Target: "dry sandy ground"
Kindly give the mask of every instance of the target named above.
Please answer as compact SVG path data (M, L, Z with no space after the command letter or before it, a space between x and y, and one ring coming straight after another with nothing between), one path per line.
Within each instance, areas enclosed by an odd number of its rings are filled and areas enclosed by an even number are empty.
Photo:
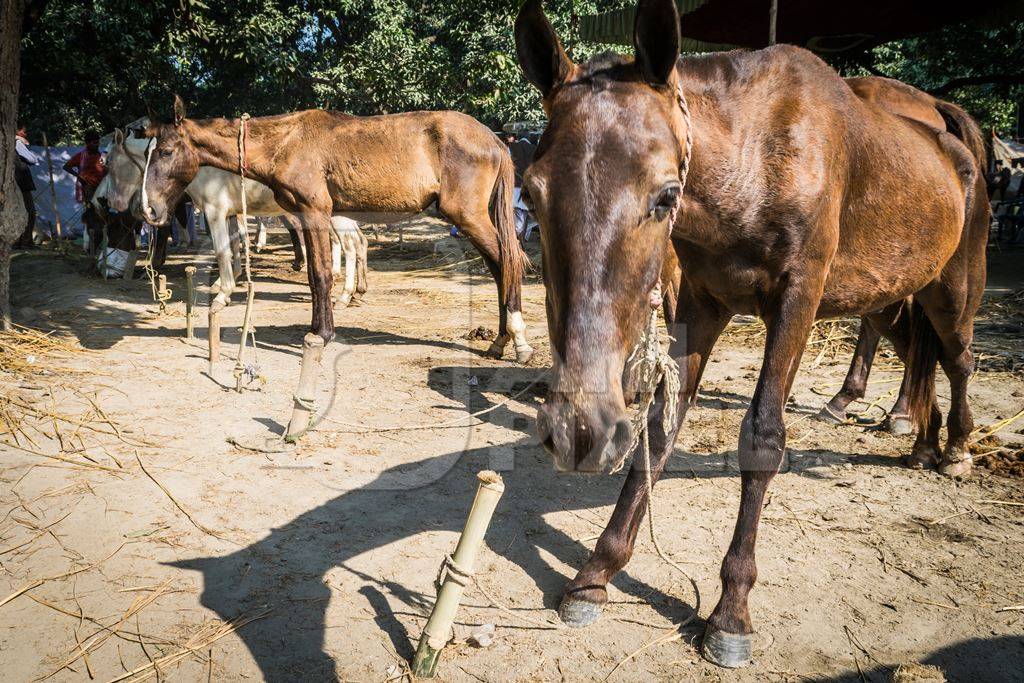
M231 369L242 305L224 313L225 354L212 378L205 375L205 307L197 315L198 340L183 340L183 266L195 262L205 283L211 260L205 255L177 254L169 271L175 301L169 315L158 315L146 282L104 281L84 273L85 263L46 252L17 256L12 281L21 323L60 335L82 351L10 355L1 366L0 569L0 616L0 676L5 681L130 680L129 672L169 680L400 680L432 603L434 574L444 553L451 551L473 495L476 470L500 469L507 485L477 567L480 584L515 613L551 620L563 586L584 560L610 513L623 477L556 476L532 431L547 362L542 285L534 278L526 288L526 319L539 353L528 368L480 357L487 343L462 339L472 327L496 327L495 295L479 264L439 227L416 223L407 229L404 252L389 233L372 247L370 292L362 306L337 311L338 340L326 352L318 403L329 417L296 448L268 454L231 446L228 436L250 444L279 433L288 415L309 308L302 274L289 273L283 249L257 258L258 295L255 312L263 390L234 393ZM450 645L438 667L441 680L699 680L885 680L903 662L939 665L950 681L1020 681L1024 659L1024 511L1021 481L981 470L964 482L900 468L898 458L911 444L861 425L827 426L807 418L840 383L848 358L808 351L788 416L793 468L773 482L758 541L759 582L750 599L758 641L754 665L734 673L707 665L695 650L704 621L717 599L719 563L728 544L738 503L739 481L728 465L760 361L751 329L740 328L718 346L700 397L656 495L656 525L663 547L682 563L700 590L699 614L676 639L649 647L613 671L617 663L691 615L696 599L691 585L658 559L645 534L630 565L614 580L605 616L587 630L542 629L496 608L476 589L467 594L455 635L462 641L480 624L497 625L492 646ZM979 426L1011 416L1024 405L1024 381L988 361L970 389ZM364 433L353 424L380 427L446 422L498 404L514 393L519 397L458 427ZM900 370L887 362L873 375L869 399L888 407ZM1020 357L1020 329L1008 335ZM1002 435L1018 440L1019 421Z

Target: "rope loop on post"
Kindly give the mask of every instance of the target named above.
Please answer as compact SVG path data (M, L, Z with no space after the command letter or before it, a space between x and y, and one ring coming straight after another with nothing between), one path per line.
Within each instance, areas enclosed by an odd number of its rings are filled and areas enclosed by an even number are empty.
M462 567L455 561L450 553L446 553L436 575L434 583L435 591L439 592L445 580L450 580L460 586L465 587L474 581L474 572Z

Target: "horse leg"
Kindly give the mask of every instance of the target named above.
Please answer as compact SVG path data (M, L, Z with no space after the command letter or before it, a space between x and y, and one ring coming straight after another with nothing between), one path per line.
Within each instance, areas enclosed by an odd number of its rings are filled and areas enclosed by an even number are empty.
M338 300L341 305L346 306L350 304L355 290L356 270L356 250L347 219L340 217L331 217L332 278L340 278L341 274L340 255L344 252L344 286Z
M748 608L748 595L756 580L755 545L760 516L767 488L782 462L785 448L784 406L790 391L793 377L809 335L824 286L824 268L819 272L793 273L777 299L778 304L765 316L768 330L761 373L750 405L741 426L738 454L741 477L740 507L733 537L721 567L722 594L708 621L702 648L703 656L713 663L730 668L747 665L752 657L753 631Z
M872 327L865 318L862 318L856 346L847 375L841 388L835 395L821 410L817 416L820 420L840 425L846 421L846 409L851 402L861 399L865 394L867 381L878 345L882 335Z
M151 239L155 239L153 247L153 254L151 266L154 270L159 271L163 268L166 260L168 244L171 236L172 227L170 223L157 228L155 235L151 235Z
M254 248L255 252L259 253L266 247L267 239L267 229L265 219L261 218L257 218L257 233Z
M928 383L928 373L923 369L911 367L910 351L913 340L910 319L914 314L913 299L908 298L883 310L866 316L871 325L892 343L897 355L905 366L899 397L887 420L889 431L895 434L910 434L916 429L918 433L911 453L902 459L903 464L914 469L932 468L939 462L939 430L941 426L941 414L933 398L927 411L928 415L923 425L915 425L912 416L911 398L915 393L914 381Z
M293 248L293 254L292 271L301 271L304 265L305 259L305 255L304 248L300 234L301 230L301 224L292 220L291 217L282 215L279 219L287 231Z
M174 216L179 228L179 246L191 247L191 236L188 229L188 213L186 205L186 199L183 197L174 208Z
M500 264L500 249L497 237L497 231L488 214L485 212L478 215L469 215L455 214L453 222L479 252L487 266L495 282L498 291L499 313L499 326L498 333L485 355L500 359L508 342L514 340L518 363L526 364L532 356L534 351L527 341L524 323L521 312L521 284L516 284L511 291L505 293L502 282L502 272Z
M241 240L242 236L240 230L241 226L237 216L231 216L228 221L230 240L230 251L232 258L233 267L235 273L242 273L242 268L241 258L242 256L242 244Z
M561 620L574 628L592 624L599 616L607 601L606 585L629 561L646 507L647 498L646 477L643 467L635 458L608 524L598 540L591 556L565 589L559 610ZM665 396L659 391L649 413L648 426L650 449L652 456L651 471L652 485L659 478L689 406L694 402L698 386L711 350L730 319L730 314L701 297L694 296L684 282L678 298L676 318L682 325L671 344L669 353L678 362L680 385L675 422L666 434L662 420Z
M303 342L303 353L298 387L294 396L294 406L285 436L287 441L295 441L310 428L315 409L313 404L316 394L316 385L320 371L320 362L324 346L334 338L333 308L331 301L331 291L333 280L330 269L331 236L331 218L329 212L306 209L300 214L307 251L307 274L312 297L312 312L311 331L305 335Z
M368 241L366 237L357 225L355 228L355 234L357 241L357 263L356 284L354 300L361 300L368 289Z
M223 211L217 211L207 214L208 225L214 248L219 271L218 276L212 287L212 291L216 292L214 300L211 304L212 309L215 305L220 310L230 303L230 299L236 284L235 277L236 272L232 251L232 247L229 224L229 220Z
M952 476L962 476L971 472L972 458L968 448L968 441L974 425L967 397L967 387L975 366L971 345L973 337L973 311L966 315L961 314L964 309L964 292L948 286L940 280L936 285L928 287L917 295L941 343L939 361L949 381L951 403L947 421L947 444L939 463L940 472Z

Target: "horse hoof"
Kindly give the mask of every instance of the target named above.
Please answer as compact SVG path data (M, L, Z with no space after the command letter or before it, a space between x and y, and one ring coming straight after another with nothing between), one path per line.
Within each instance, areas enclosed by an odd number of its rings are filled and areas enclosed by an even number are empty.
M516 347L516 359L518 364L525 365L531 360L534 354L534 350L531 346Z
M499 335L493 341L485 353L487 357L500 360L503 356L504 350L508 343L509 339L508 337L504 337Z
M972 455L963 449L959 448L948 448L941 461L939 471L944 475L951 477L964 477L970 473L973 465Z
M884 429L894 436L905 436L913 434L915 430L914 424L908 416L900 415L898 416L890 414L886 419L883 425Z
M827 404L815 415L817 420L832 424L844 424L846 420L845 415L840 415Z
M911 454L903 457L903 464L907 467L913 469L929 469L935 467L938 463L940 459L940 455L937 449L932 446L923 446L919 447L915 447Z
M590 625L598 620L603 610L603 605L575 598L570 595L565 596L560 604L558 613L562 622L572 628L582 628Z
M304 265L304 263L300 262L293 262L291 268L293 272L298 272L302 270Z
M718 630L708 625L705 631L702 644L702 655L708 661L716 665L727 668L737 668L747 666L752 660L753 639L752 634L733 634Z

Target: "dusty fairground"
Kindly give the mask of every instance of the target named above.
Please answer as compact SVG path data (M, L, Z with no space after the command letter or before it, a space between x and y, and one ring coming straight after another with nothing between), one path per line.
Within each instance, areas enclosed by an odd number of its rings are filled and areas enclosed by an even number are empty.
M12 271L17 322L30 328L0 340L0 669L3 680L401 680L432 603L436 569L457 538L474 492L476 470L501 470L507 485L478 564L479 588L470 588L437 674L443 680L886 680L915 662L938 666L948 680L1009 681L1024 677L1024 503L1020 449L1024 395L1021 303L996 299L1020 287L1014 254L995 254L987 316L979 327L982 370L970 389L978 427L1006 425L978 448L999 474L980 466L966 482L901 468L898 458L912 443L872 429L898 387L900 367L880 358L860 424L830 427L809 418L838 386L847 366L847 328L821 327L807 353L788 416L792 465L771 487L758 544L759 580L750 602L759 637L753 666L733 673L704 663L696 650L703 623L717 599L719 564L730 537L738 504L739 480L728 465L759 364L760 325L736 322L716 349L700 397L656 495L656 526L662 546L684 566L699 590L699 615L676 632L697 606L693 587L655 555L645 530L631 564L614 582L602 621L585 630L556 629L553 608L610 514L623 477L556 476L532 429L547 362L542 285L535 274L526 289L526 320L538 353L528 368L481 357L486 341L466 339L470 329L497 326L493 288L474 255L435 223L408 223L400 246L393 231L371 238L370 291L363 305L337 311L338 340L327 349L318 403L327 416L295 449L259 448L288 418L309 309L303 274L290 272L282 234L269 253L255 257L259 391L233 392L232 361L244 307L234 304L224 315L224 355L212 378L205 374L205 307L196 313L197 340L184 340L184 265L195 263L208 283L209 251L173 255L168 272L175 301L161 316L146 281L101 281L77 258L46 252L18 255ZM487 623L495 626L494 640L484 649L466 641Z

